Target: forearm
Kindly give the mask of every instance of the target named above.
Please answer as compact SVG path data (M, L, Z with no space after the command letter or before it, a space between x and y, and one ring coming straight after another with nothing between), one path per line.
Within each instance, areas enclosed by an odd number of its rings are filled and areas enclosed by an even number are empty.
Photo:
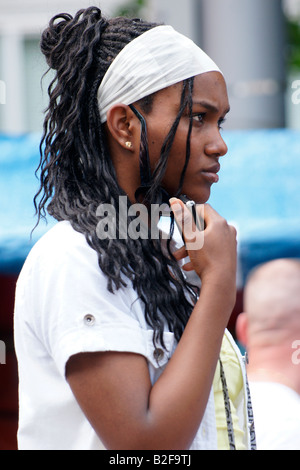
M201 422L207 403L219 355L224 332L233 306L231 301L227 300L228 296L224 296L221 290L217 291L215 286L203 286L200 298L197 303L175 352L163 373L150 392L148 415L149 421L149 430L163 437L162 447L168 448L174 446L181 449L189 447Z
M74 356L68 361L66 372L68 381L82 409L105 445L109 449L185 449L189 448L201 423L209 395L224 332L233 306L230 300L232 288L207 284L203 285L200 297L192 313L184 332L174 353L161 376L154 385L151 384L147 362L142 355L121 352L85 353Z

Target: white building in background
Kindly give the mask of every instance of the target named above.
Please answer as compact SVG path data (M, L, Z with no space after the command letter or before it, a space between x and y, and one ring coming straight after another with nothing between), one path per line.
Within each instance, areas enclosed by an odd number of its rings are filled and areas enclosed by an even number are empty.
M41 78L47 69L46 62L39 49L39 40L42 31L49 21L51 17L61 12L75 13L78 9L99 3L97 1L81 0L0 0L0 81L5 84L5 104L0 106L0 131L7 133L21 133L31 131L40 131L42 127L43 111L47 104L47 87L51 77L45 78L42 92L41 85ZM101 0L102 11L110 16L123 0Z
M284 125L284 83L286 78L283 58L284 40L281 0L148 0L148 5L142 15L148 19L160 21L173 25L176 29L190 37L201 46L213 57L223 70L228 81L232 110L228 123L230 128L267 127L280 127ZM42 132L43 111L48 103L47 89L51 76L46 76L41 89L41 77L47 69L46 61L39 50L39 39L42 31L52 16L60 12L75 13L78 9L93 5L100 5L104 15L114 15L118 7L134 0L0 0L0 132L7 133ZM292 90L287 95L289 126L295 127L296 117L299 113L290 97ZM300 0L282 0L289 13L294 14L299 6Z
M288 16L293 18L298 19L300 18L300 0L284 0L283 5L285 11Z

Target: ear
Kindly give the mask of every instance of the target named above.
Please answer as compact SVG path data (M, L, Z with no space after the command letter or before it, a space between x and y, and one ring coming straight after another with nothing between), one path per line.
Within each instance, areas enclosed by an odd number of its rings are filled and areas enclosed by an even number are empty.
M236 322L235 331L236 329L236 336L238 340L245 348L247 347L248 339L248 319L247 314L243 312L238 315Z
M115 142L119 144L122 148L128 150L126 151L134 152L139 142L137 138L140 134L140 130L138 126L137 120L135 119L134 114L131 110L129 106L120 103L112 106L109 110L107 114L107 127L111 135Z

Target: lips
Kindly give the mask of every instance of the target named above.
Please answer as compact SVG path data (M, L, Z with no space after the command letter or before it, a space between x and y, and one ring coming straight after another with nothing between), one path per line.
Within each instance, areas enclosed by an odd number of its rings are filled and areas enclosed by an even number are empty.
M219 177L217 173L220 171L220 164L214 164L216 165L212 165L212 166L202 170L201 172L204 178L211 183L216 183L219 181Z

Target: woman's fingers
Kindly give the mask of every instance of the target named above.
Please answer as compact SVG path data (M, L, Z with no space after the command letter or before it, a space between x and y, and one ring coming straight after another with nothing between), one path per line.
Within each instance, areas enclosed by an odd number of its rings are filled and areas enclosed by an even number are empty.
M181 260L187 257L188 255L185 245L183 246L175 252L174 251L173 255L177 261Z
M191 265L199 276L203 278L208 276L213 277L224 278L225 277L235 279L236 261L236 253L237 249L236 242L236 230L208 204L196 206L198 216L202 217L203 223L201 224L204 230L197 230L192 213L183 202L173 197L170 201L171 206L176 222L184 237L186 254L190 257L191 263L187 263L183 269L187 271L191 270ZM177 253L176 259L182 259L185 253L183 249Z
M171 198L170 201L171 208L174 214L175 220L178 227L182 234L185 241L186 251L194 250L198 250L202 248L204 240L204 236L203 232L197 229L196 224L194 218L190 209L188 209L184 203L178 199L174 198ZM202 209L202 213L205 206L201 205L196 209L200 217L199 211ZM203 214L201 214L201 215L203 219ZM200 223L199 225L204 225Z

